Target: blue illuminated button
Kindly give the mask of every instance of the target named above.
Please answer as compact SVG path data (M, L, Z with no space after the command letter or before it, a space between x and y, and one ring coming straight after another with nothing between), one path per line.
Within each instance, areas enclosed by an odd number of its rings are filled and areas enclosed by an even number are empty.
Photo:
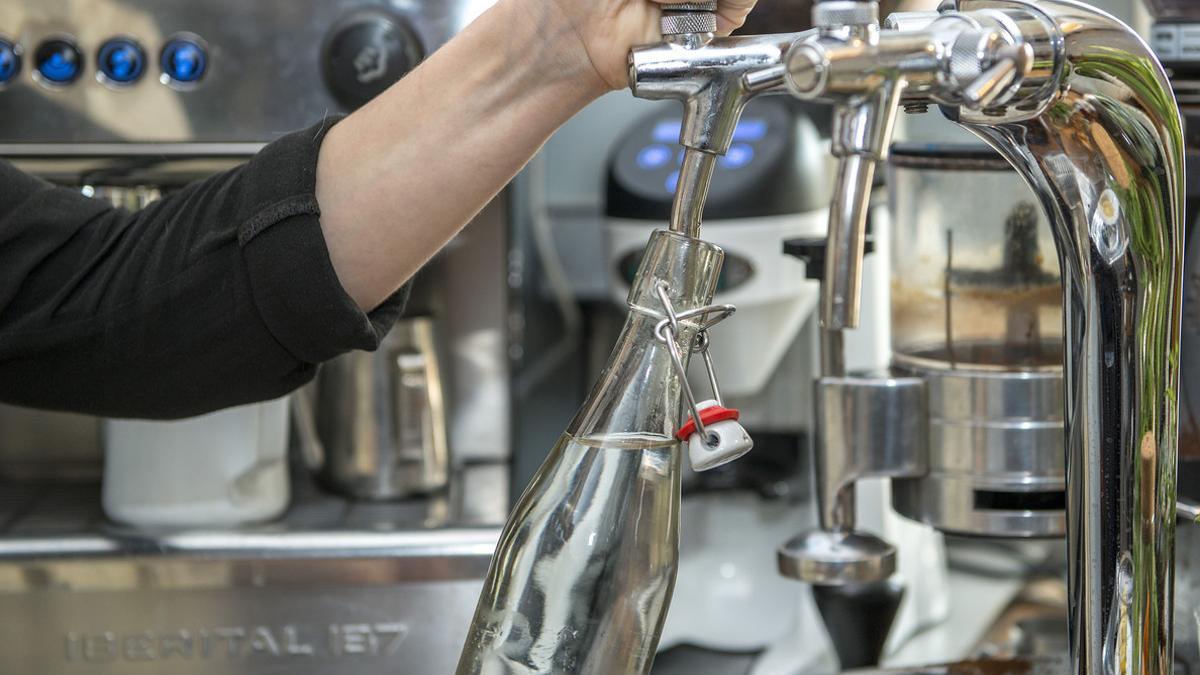
M674 171L666 178L665 187L668 192L673 194L676 191L680 177L680 171Z
M130 84L138 80L142 75L145 69L145 53L139 44L130 39L118 38L109 41L102 46L98 55L98 65L100 72L107 81L116 84Z
M738 169L743 168L750 164L754 159L755 153L754 149L751 145L743 143L736 143L731 146L726 155L720 158L719 164L722 168L731 169Z
M656 144L645 147L641 150L637 157L637 165L644 170L652 170L661 168L671 161L673 156L673 152L671 148L662 144Z
M35 63L38 74L47 82L58 85L65 85L77 80L83 71L84 57L77 47L72 43L64 39L53 39L42 43L35 52Z
M0 86L14 79L20 71L21 61L19 48L14 44L6 40L0 39Z
M197 40L189 38L174 38L166 44L162 52L161 63L164 75L169 80L177 83L190 84L199 81L205 74L207 67L207 51Z

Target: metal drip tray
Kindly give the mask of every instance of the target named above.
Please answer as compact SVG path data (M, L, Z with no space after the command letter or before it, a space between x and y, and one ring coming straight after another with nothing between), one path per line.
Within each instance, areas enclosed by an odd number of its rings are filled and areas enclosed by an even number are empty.
M293 506L280 522L235 530L150 532L110 524L101 515L99 485L0 484L0 672L52 674L68 673L197 675L314 674L376 675L381 672L452 673L507 507L507 466L470 467L456 475L448 495L402 503L354 504L327 496L305 481L295 481Z
M914 669L878 670L862 670L848 671L854 675L1062 675L1068 671L1070 663L1064 658L1048 658L1044 659L989 660L967 661L941 666L931 666Z

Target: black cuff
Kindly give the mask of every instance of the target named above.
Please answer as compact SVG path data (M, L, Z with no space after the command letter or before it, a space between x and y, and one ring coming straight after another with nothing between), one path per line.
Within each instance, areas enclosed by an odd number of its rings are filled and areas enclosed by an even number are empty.
M408 296L407 285L370 314L364 313L345 291L334 270L320 223L320 211L315 195L316 169L320 146L328 129L342 118L329 118L312 128L286 136L263 149L243 170L246 203L266 204L239 224L239 239L257 309L275 339L297 359L306 363L320 363L352 350L375 350L401 313Z

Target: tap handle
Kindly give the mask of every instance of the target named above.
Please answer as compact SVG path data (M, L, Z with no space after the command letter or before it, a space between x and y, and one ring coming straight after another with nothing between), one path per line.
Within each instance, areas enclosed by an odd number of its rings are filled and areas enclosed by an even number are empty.
M1006 59L997 63L983 73L963 90L963 98L970 108L983 109L991 106L1016 77L1017 65L1015 61Z
M1025 74L1026 65L1031 57L1028 45L1007 47L997 57L997 61L966 86L962 92L963 100L969 108L980 110L994 106L1011 87L1018 78Z
M710 1L675 3L664 6L661 26L663 37L681 35L715 33L718 27L717 17L718 1Z
M978 110L994 107L1013 87L1013 83L1026 75L1033 58L1032 48L1026 44L1008 44L995 50L995 59L989 68L967 79L968 84L962 88L962 102L967 108ZM955 54L959 52L960 44L965 43L970 47L971 40L961 40L954 45ZM978 60L978 55L971 58Z

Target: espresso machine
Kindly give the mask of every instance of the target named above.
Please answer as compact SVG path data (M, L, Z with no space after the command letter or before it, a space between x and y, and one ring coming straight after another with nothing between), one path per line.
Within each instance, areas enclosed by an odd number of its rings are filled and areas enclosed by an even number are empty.
M197 464L103 463L133 424L0 406L0 671L16 673L310 673L445 672L451 669L509 502L508 195L502 195L420 275L407 313L377 354L349 354L323 371L313 389L288 402L277 402L261 424L215 427L210 420L188 420L192 434L163 451L187 448ZM19 0L0 5L0 157L42 178L134 210L191 181L235 167L281 135L355 109L396 81L491 4L461 0L418 3L333 0L297 4L286 0L50 3ZM186 486L190 470L210 470L231 447L268 442L280 452L244 476L262 476L269 467L273 505L250 519L226 519L192 504L181 513L187 524L138 525L139 514L112 508L109 498L156 486L163 497L187 498L154 482L156 474Z
M881 24L875 1L829 0L814 5L812 32L715 38L715 3L687 3L664 17L665 42L634 50L629 71L635 96L685 103L679 140L685 148L670 228L697 237L714 165L731 147L739 117L752 97L778 93L834 106L833 156L839 161L825 246L821 295L821 375L816 382L816 469L821 528L784 544L777 553L782 574L812 584L829 599L823 616L834 637L888 633L883 610L900 590L890 586L897 548L857 525L855 491L860 479L890 478L897 511L945 531L977 537L1066 537L1068 652L1062 665L966 664L945 672L1169 673L1172 665L1176 482L1184 205L1184 139L1179 111L1163 66L1133 30L1105 13L1074 0L965 0L943 3L937 12L894 13ZM932 106L988 144L1032 188L1032 209L1011 203L1004 212L946 226L945 220L916 218L908 239L892 243L916 257L899 260L908 273L894 280L895 357L888 373L851 373L846 366L845 333L858 325L869 196L877 168L887 159L898 114L927 112ZM927 158L909 157L906 169L919 172ZM1051 236L1042 242L1036 224L1044 216ZM1061 275L1062 301L1050 299Z

